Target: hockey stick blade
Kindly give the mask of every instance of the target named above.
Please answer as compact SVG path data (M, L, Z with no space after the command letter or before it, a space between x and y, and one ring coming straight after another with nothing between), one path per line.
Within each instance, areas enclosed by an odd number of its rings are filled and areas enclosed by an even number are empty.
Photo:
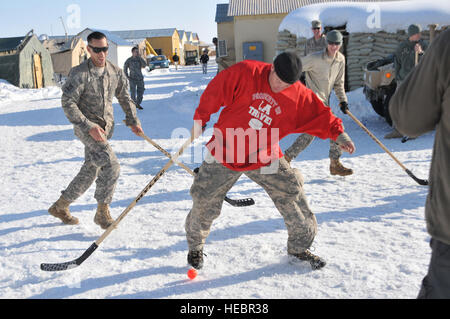
M231 205L235 207L241 207L250 206L255 204L254 200L252 198L240 199L236 200L225 197L225 201L229 203Z
M406 169L405 172L420 185L425 186L429 185L429 184L428 180L425 180L417 178L409 169Z
M61 263L52 263L54 264L46 263L42 263L40 266L41 270L46 271L52 272L57 271L62 271L75 268L82 264L98 247L98 245L94 242L80 257L72 261Z

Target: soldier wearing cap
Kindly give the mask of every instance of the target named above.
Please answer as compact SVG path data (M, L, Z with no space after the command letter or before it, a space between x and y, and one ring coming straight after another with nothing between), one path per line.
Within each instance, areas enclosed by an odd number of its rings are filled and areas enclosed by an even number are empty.
M339 51L343 42L343 36L339 31L334 30L327 33L326 39L327 41L327 46L324 50L314 53L302 58L303 69L306 75L306 86L311 89L326 106L329 106L329 100L333 88L340 102L341 109L347 108L347 97L345 93L344 83L345 79L345 57ZM352 169L344 167L340 161L342 151L335 141L330 140L330 149L329 153L330 161L330 174L344 176L353 174ZM314 136L305 133L299 136L292 146L285 151L285 159L289 162L313 142Z
M414 69L415 65L419 62L428 46L428 45L421 37L421 26L416 24L411 24L408 28L408 38L399 44L394 56L395 77L398 88L410 72ZM394 127L392 131L385 136L386 139L399 138L403 137L403 135L399 133L395 127Z
M305 56L318 51L321 51L326 48L327 44L326 38L324 34L322 32L322 26L320 21L319 20L315 20L311 22L312 27L312 31L314 35L314 36L306 41L305 48Z

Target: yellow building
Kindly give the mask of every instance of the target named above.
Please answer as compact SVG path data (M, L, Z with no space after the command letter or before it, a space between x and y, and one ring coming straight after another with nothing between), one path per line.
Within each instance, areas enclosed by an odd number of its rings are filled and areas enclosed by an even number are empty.
M171 60L176 48L178 53L181 47L180 41L180 37L176 28L168 28L166 29L135 30L121 31L112 31L112 33L128 41L133 42L139 42L145 40L149 42L151 46L158 55L164 55Z

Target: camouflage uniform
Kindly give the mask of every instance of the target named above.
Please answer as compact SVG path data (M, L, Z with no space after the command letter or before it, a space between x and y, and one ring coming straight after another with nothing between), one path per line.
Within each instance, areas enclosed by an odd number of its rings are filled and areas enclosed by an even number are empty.
M261 174L259 169L247 171L232 171L216 161L205 160L196 176L190 191L193 201L193 207L186 219L185 228L189 250L202 250L209 232L212 223L220 214L224 197L243 173L263 188L273 200L276 207L283 217L288 231L287 249L289 254L300 254L310 247L317 232L317 220L309 208L303 188L303 178L299 170L291 168L284 158L280 158L278 170L275 174Z
M87 190L95 180L97 185L95 193L95 197L99 203L111 203L116 183L119 176L120 167L117 158L108 142L99 142L94 140L89 133L90 129L98 126L105 130L107 140L112 137L114 126L114 119L112 102L113 96L117 98L126 116L126 126L140 126L135 107L130 98L128 91L128 82L122 70L107 61L105 68L95 68L93 62L89 59L71 70L69 77L62 89L62 106L66 116L74 126L74 133L85 146L85 161L80 171L69 185L66 190L62 191L63 197L69 202L73 202Z
M312 53L324 50L326 47L327 49L327 42L326 38L324 34L322 34L319 40L315 40L315 38L313 37L307 40L305 44L305 53L304 55L306 56Z
M130 91L132 100L137 104L140 105L142 102L145 89L144 80L141 69L147 65L146 61L140 57L131 57L126 60L124 67L124 71L129 81L130 85Z
M284 153L287 158L292 159L296 158L299 154L311 144L315 137L309 134L304 133L299 136L294 142ZM337 160L341 157L343 152L339 146L339 144L334 141L330 139L329 158L333 160Z

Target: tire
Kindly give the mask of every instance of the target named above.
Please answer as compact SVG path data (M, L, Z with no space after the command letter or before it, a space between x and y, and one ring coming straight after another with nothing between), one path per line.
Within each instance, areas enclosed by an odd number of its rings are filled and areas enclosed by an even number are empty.
M377 100L371 99L370 102L375 112L379 115L383 117L384 117L385 113L385 107L383 101L383 99L375 99Z
M371 104L374 110L378 115L383 116L384 116L384 112L383 99L378 92L367 87L364 87L364 94Z

